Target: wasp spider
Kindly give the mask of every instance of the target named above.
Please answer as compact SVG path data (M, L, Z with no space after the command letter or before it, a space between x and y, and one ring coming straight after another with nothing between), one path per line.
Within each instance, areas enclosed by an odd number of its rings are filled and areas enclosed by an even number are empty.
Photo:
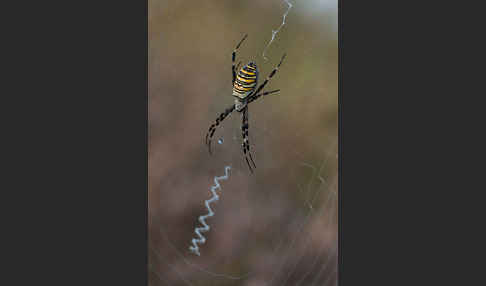
M210 127L206 136L206 143L209 149L209 153L211 154L211 141L217 126L229 115L235 110L242 114L242 135L243 137L242 148L246 161L251 172L253 172L252 167L249 162L248 156L253 164L253 168L257 168L250 153L250 146L248 138L248 130L249 126L248 121L248 104L263 96L280 91L279 90L275 90L267 92L261 92L268 82L275 74L285 58L285 53L282 57L279 63L261 85L257 89L258 75L258 70L256 64L251 61L240 69L239 68L241 61L235 68L235 62L236 52L247 36L246 34L235 48L232 54L232 76L233 92L232 94L235 98L235 103L222 112L216 120Z

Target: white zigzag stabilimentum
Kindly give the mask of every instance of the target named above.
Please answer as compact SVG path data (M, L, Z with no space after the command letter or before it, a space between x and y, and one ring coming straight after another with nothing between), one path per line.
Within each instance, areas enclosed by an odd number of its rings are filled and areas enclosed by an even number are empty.
M188 247L192 252L199 256L200 256L199 248L197 244L204 244L206 240L204 236L200 233L209 231L210 227L205 221L205 219L214 215L214 213L210 207L210 203L220 200L216 192L216 188L222 190L218 180L228 180L228 171L232 168L229 166L225 166L225 175L220 177L214 177L214 185L210 189L213 195L209 200L205 200L205 204L208 211L206 215L199 216L199 222L205 227L196 227L195 232L199 238L192 238L192 245Z

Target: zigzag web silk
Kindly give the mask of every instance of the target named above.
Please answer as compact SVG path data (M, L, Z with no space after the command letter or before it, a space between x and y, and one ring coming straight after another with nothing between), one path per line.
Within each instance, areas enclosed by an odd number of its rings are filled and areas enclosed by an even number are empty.
M281 25L275 30L272 30L272 35L270 40L264 49L262 56L265 60L268 60L266 56L265 55L266 51L274 40L277 34L285 24L286 18L290 10L293 6L289 1L285 0L284 0L285 2L288 6L286 11L283 16Z
M208 212L206 215L201 215L199 218L200 223L205 227L196 227L195 232L199 238L192 238L192 245L188 247L192 252L199 256L200 256L200 253L198 244L204 244L206 240L204 236L200 232L206 232L210 230L210 226L205 222L206 218L211 217L215 214L214 213L209 204L218 201L219 197L216 192L217 189L222 190L218 180L228 180L228 171L232 168L229 165L225 167L225 175L218 177L214 177L214 185L210 189L213 196L208 200L205 201L205 205Z

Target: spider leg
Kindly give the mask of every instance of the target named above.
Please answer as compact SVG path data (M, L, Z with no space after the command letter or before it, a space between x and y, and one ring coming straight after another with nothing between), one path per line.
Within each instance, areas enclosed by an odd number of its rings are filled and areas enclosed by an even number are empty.
M281 65L283 61L286 56L286 54L284 53L279 63L265 80L255 91L256 92L252 93L252 96L258 94L265 86L268 82L275 74Z
M254 101L260 97L263 96L277 92L281 91L279 90L272 90L274 91L264 92L260 94L256 94L252 96L248 99L248 104Z
M241 61L239 61L236 67L235 72L237 72L238 71L241 64ZM234 81L233 80L233 82L234 82Z
M232 54L232 83L233 85L236 79L236 75L235 62L236 52L244 40L246 39L247 35L246 33L245 35L241 41L238 44L234 50ZM238 65L239 67L239 64Z
M246 106L242 112L243 123L242 121L242 131L243 141L242 146L243 152L245 156L246 161L251 172L253 173L252 167L251 166L248 160L248 155L255 169L257 167L256 166L252 158L250 150L250 146L248 138L248 130L249 126L248 121L248 106L247 108Z
M208 131L206 135L206 139L205 142L208 146L209 152L211 155L211 141L217 126L230 114L235 110L235 106L234 104L228 108L222 113L219 116L214 123L210 126Z

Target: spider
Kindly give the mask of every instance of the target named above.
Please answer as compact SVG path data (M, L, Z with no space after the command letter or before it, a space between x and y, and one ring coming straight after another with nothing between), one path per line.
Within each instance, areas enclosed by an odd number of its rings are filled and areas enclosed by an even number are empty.
M242 128L241 126L243 140L242 145L242 150L251 173L253 170L249 162L248 157L249 157L254 169L256 166L250 152L250 146L248 138L248 130L249 126L248 121L248 105L262 96L278 92L281 90L276 90L260 93L268 82L275 74L285 58L286 54L284 53L279 63L260 86L257 89L258 71L256 64L252 61L251 61L240 69L241 60L235 68L235 61L236 53L238 49L247 36L246 34L232 52L232 78L233 92L232 94L235 98L235 103L222 112L216 120L210 127L206 135L206 143L208 146L209 152L211 155L211 141L217 126L229 115L235 110L242 114Z

